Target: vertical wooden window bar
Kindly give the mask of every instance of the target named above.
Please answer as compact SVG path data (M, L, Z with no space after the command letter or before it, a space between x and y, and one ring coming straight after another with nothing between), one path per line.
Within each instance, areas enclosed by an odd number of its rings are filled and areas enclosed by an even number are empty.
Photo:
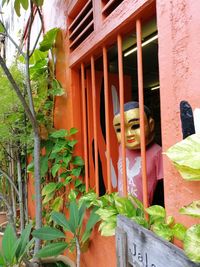
M143 195L143 203L145 208L149 206L148 199L148 188L146 166L146 153L145 136L144 113L143 77L142 52L142 36L141 21L138 19L136 22L137 55L138 81L138 90L139 100L140 118L141 140L142 175ZM123 195L127 197L126 160L125 134L124 115L124 92L123 63L122 40L122 36L118 33L117 40L118 55L119 89L120 108L121 126L121 136L122 158L123 182ZM110 135L110 120L114 119L109 117L109 102L108 97L109 93L108 82L108 66L107 51L106 46L103 46L103 66L104 84L105 106L106 137L107 180L107 192L110 193L112 192L111 178L111 164L110 166L111 158ZM97 126L96 94L95 85L95 64L93 54L91 57L91 71L92 93L93 122L94 136L94 148L95 170L95 185L96 193L99 194L99 177L98 154ZM81 67L81 77L82 95L83 117L84 146L85 168L85 174L86 192L89 188L89 168L87 142L87 130L86 107L85 82L84 73L84 65L82 62Z

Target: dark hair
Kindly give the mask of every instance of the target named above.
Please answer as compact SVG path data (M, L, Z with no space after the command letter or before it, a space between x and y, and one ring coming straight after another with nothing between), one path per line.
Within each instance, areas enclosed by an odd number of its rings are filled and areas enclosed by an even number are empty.
M124 110L125 112L131 109L139 108L139 103L135 101L130 101L132 102L128 102L124 104ZM147 117L148 120L150 117L152 117L152 114L150 110L147 106L144 105L144 111ZM114 115L116 115L120 113L119 109Z

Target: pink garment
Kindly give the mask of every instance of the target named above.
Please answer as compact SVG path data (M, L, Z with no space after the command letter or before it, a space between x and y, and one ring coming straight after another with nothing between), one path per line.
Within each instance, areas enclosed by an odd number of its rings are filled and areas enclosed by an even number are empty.
M141 154L140 150L132 150L126 149L126 159L127 181L127 185L128 193L133 195L142 201L143 197L142 188L142 177ZM163 171L162 152L162 148L157 144L155 143L147 147L146 154L147 173L148 185L148 190L149 204L153 203L152 202L154 193L158 180L163 178ZM121 144L119 147L118 174L118 191L121 196L123 191L122 172L122 163L121 148Z

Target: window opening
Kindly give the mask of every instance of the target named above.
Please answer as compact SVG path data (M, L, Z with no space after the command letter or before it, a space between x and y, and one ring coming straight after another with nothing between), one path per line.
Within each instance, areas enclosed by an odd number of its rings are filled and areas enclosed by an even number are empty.
M109 192L118 190L119 184L116 180L119 176L118 172L124 168L119 161L119 147L113 125L112 124L114 113L119 110L120 102L120 80L119 78L120 68L122 72L124 88L124 103L131 101L139 101L138 90L138 71L136 41L136 31L132 31L123 36L119 35L114 44L109 47L103 46L102 53L100 57L94 59L94 68L91 63L85 68L87 84L86 89L87 93L88 135L89 181L89 187L95 187L95 183L98 183L100 195L101 191L100 181L103 182L103 187ZM154 142L161 146L160 107L159 82L158 65L158 42L156 24L155 18L142 26L142 40L141 40L143 59L143 69L144 103L152 112L155 123L155 133ZM151 191L150 203L163 205L163 186L161 180L158 181L158 189L153 188L153 194ZM132 162L128 157L125 162L128 175L137 173L137 167L141 169L141 160ZM120 41L122 51L123 67L120 67L119 57L119 45ZM96 101L96 126L94 122L92 106L95 104L91 101ZM90 151L95 139L97 139L96 152L96 157L93 156L94 153ZM162 170L157 169L155 174L157 179L163 178ZM97 96L92 98L92 80L95 76L95 87L93 82L93 87ZM92 182L92 178L97 172L96 168L98 160L98 171L99 181L95 178L96 180ZM149 180L150 175L148 172L149 162L147 162L147 172L148 186L153 186ZM152 144L152 142L146 146L147 153ZM142 187L141 180L138 186ZM96 127L96 134L93 133ZM141 197L141 193L136 196ZM158 161L162 161L161 157ZM122 175L125 173L122 170ZM92 75L92 68L94 72Z

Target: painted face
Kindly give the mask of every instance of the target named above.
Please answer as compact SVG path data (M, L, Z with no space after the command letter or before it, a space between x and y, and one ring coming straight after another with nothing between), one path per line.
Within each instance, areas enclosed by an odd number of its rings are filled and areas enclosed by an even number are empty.
M131 109L125 112L124 112L125 132L125 143L127 148L130 149L140 149L140 131L139 112L139 108L134 108L136 109ZM144 115L145 133L146 145L147 145L153 140L154 134L154 121L150 116L149 120L147 119L146 114ZM121 143L121 130L120 126L121 126L120 114L118 114L114 116L113 123L117 137L119 143Z

